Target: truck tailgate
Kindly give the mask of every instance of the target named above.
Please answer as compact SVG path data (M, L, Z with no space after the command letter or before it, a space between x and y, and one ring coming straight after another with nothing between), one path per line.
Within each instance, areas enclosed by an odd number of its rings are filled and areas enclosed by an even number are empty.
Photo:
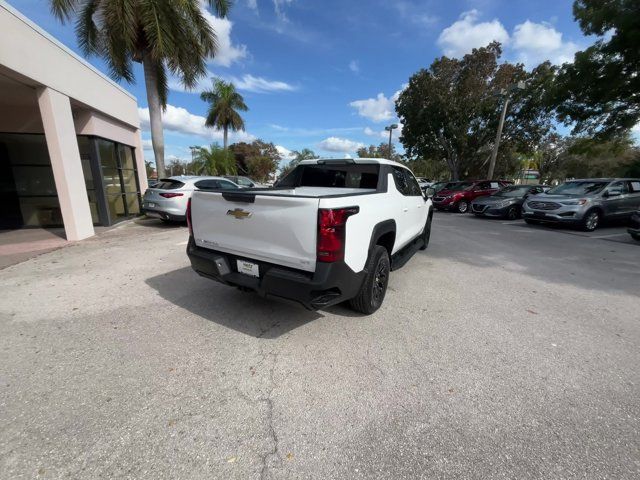
M239 256L312 272L315 270L316 254L317 220L319 202L318 198L255 194L253 203L241 202L225 199L222 193L197 191L193 194L191 211L194 239L197 246L212 249Z

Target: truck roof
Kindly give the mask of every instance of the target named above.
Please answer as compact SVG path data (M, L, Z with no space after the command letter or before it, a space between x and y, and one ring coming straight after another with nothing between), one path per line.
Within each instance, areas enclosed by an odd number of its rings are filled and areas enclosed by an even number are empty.
M386 159L382 158L321 158L319 159L303 160L297 165L305 165L316 164L331 163L335 164L338 162L343 162L349 164L381 164L401 166L401 167L408 168L401 163Z

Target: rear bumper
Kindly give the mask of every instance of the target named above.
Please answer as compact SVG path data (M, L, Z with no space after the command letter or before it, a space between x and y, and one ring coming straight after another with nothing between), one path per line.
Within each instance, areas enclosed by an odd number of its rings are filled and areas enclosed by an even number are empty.
M186 215L181 215L170 213L163 211L159 210L145 209L143 207L142 213L149 217L156 218L160 218L166 220L178 222L186 222Z
M196 246L192 236L186 249L193 269L200 275L230 286L234 286L254 291L264 297L274 297L295 302L310 310L315 310L337 304L355 297L360 289L366 273L365 271L355 273L344 262L328 263L317 263L315 273L307 272L258 261ZM242 259L259 265L259 278L237 272L237 261Z

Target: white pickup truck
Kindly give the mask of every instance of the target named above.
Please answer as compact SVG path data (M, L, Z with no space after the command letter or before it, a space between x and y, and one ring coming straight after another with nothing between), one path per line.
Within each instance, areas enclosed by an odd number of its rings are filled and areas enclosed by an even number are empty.
M433 210L430 200L424 196L412 172L403 165L388 159L309 160L301 162L272 189L220 190L196 190L191 198L187 211L190 234L187 250L193 269L202 276L268 297L277 297L297 302L309 309L318 309L346 301L357 311L370 315L380 307L385 297L390 271L400 268L417 250L426 248L429 242Z

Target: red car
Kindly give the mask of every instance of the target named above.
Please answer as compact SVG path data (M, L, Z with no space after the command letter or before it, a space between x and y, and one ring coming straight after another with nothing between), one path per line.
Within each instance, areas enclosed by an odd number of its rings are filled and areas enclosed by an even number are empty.
M445 210L456 211L460 213L464 213L468 212L472 201L476 198L483 196L492 195L505 186L513 182L498 180L478 180L476 181L468 181L452 182L447 185L433 197L432 202L436 209L441 210Z

